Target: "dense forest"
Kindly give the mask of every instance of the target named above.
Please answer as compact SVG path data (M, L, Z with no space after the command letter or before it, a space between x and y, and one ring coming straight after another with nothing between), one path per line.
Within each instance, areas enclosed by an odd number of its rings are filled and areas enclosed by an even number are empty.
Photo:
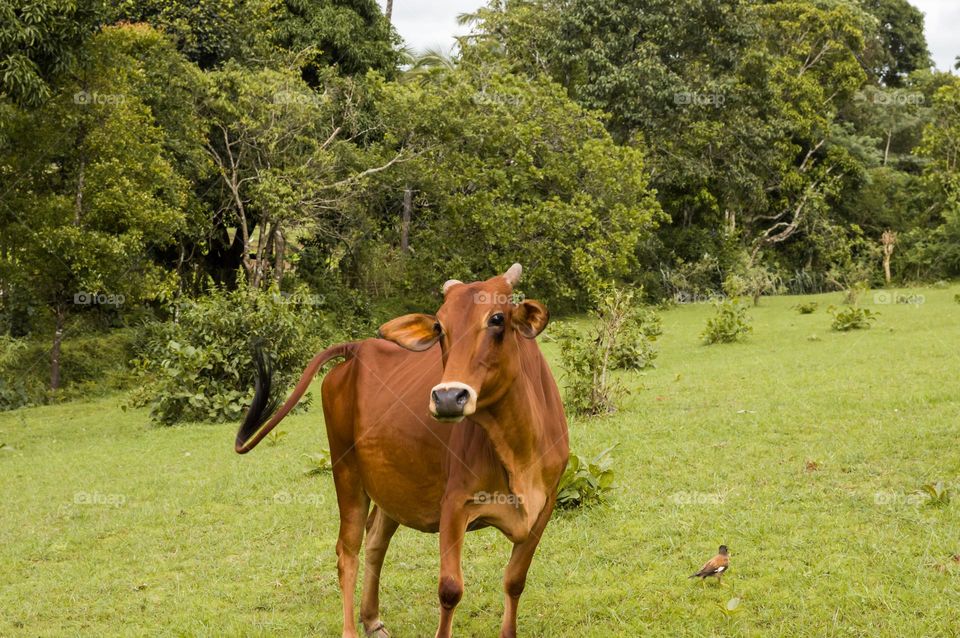
M271 340L294 372L314 346L335 335L371 336L376 322L399 311L436 308L443 280L487 278L519 260L526 267L522 293L545 301L555 313L587 311L614 284L635 287L650 301L689 301L724 293L803 293L935 281L960 275L960 78L932 69L920 12L905 0L498 0L461 19L471 27L453 54L408 51L375 0L0 0L0 406L7 408L147 380L142 386L162 419L236 417L246 395L205 394L203 377L213 369L249 388L248 342L257 334Z

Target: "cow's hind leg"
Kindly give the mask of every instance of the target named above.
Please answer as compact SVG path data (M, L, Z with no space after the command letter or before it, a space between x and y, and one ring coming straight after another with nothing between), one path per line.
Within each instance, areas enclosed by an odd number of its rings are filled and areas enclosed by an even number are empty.
M525 540L514 545L504 576L505 605L500 634L500 638L517 638L517 618L519 599L525 587L527 574L540 539L553 510L553 502L549 502L533 526L529 534Z
M365 565L363 577L360 619L367 636L375 638L388 638L389 634L384 627L379 614L379 587L381 570L390 541L399 526L398 522L390 518L378 507L374 506L367 523L367 535L365 549Z
M359 553L362 542L369 504L369 499L363 489L355 459L352 451L344 455L334 466L333 470L340 517L340 526L336 550L338 558L338 574L343 606L343 638L358 638L354 612L355 607L354 602L359 564Z

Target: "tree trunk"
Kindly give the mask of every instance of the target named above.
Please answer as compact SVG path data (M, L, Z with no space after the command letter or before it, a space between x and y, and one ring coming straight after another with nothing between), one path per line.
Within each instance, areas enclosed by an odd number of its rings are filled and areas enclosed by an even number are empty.
M404 189L403 202L403 208L401 230L401 249L402 253L409 253L409 231L411 218L412 202L412 191L409 187Z
M81 157L78 169L77 181L74 206L74 226L80 226L83 206L83 196L85 176L85 159Z
M884 167L887 165L891 143L892 136L893 130L887 132L887 136L882 165Z
M388 21L392 23L393 0L386 0L385 16Z
M891 282L891 263L892 255L895 249L897 236L895 232L888 230L881 235L881 240L883 255L883 265L886 285L889 286Z
M60 388L61 381L60 374L60 366L61 350L64 328L65 316L65 312L61 305L57 305L54 311L56 323L55 328L54 338L51 351L51 366L50 389L55 392Z
M274 249L275 253L274 272L275 280L279 286L282 280L285 260L285 241L279 223L274 231Z

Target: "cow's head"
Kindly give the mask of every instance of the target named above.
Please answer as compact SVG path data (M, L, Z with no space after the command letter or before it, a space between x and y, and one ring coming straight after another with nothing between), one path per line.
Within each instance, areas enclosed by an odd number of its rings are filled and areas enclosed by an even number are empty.
M520 264L514 264L505 274L485 281L468 284L455 280L448 281L443 285L444 302L435 315L413 314L396 318L380 327L379 336L410 350L423 351L439 343L442 349L443 371L441 382L432 389L429 399L429 409L434 418L443 421L457 421L496 402L505 394L520 372L520 339L533 339L546 327L549 317L546 307L533 300L514 301L513 289L522 272Z

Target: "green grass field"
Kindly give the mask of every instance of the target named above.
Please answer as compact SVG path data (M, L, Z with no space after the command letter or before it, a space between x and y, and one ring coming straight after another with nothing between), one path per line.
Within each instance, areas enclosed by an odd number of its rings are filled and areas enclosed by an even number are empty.
M693 304L666 311L656 370L622 377L632 393L617 416L570 422L574 450L591 455L616 442L616 488L605 507L556 515L546 532L521 603L520 628L523 636L960 636L960 310L953 289L923 289L924 304L869 306L882 312L872 330L832 333L826 306L840 301L840 293L820 296L817 313L802 316L790 307L807 297L768 298L750 312L755 330L746 343L705 347L697 338L712 307ZM332 478L304 476L304 455L327 447L319 407L284 421L285 438L241 458L232 452L235 424L153 428L144 410L120 411L121 396L0 414L0 492L0 636L339 636L341 622L334 552L337 518ZM383 570L382 616L395 637L432 637L437 617L438 536L400 530ZM457 614L457 636L495 636L501 611L501 572L510 544L493 529L471 534L464 555L466 593ZM721 586L687 579L723 542L731 546L731 571ZM942 479L954 493L954 502L936 508L916 494L923 484ZM739 612L727 616L720 607L735 596L743 599Z

